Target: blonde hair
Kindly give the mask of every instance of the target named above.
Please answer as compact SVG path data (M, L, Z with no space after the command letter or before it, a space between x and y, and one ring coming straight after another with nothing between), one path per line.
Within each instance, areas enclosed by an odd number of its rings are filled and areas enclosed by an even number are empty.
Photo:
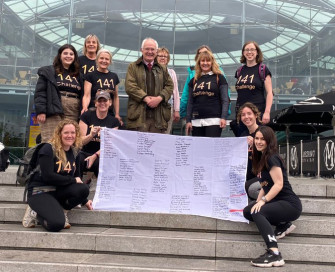
M221 70L220 70L219 66L216 61L212 52L208 51L200 53L196 61L195 72L195 80L199 79L201 77L202 73L202 71L200 65L200 61L204 59L207 60L211 61L212 65L211 70L214 74L222 74Z
M90 39L95 39L97 43L97 49L96 54L101 48L101 47L99 39L95 34L91 34L87 35L84 42L83 51L83 55L87 56L86 55L87 53L86 42Z
M160 47L162 48L158 48L157 53L156 59L157 57L158 59L158 55L160 52L164 52L167 53L167 65L169 63L170 59L170 55L169 50L165 47Z
M62 136L61 134L63 129L65 125L72 125L75 127L76 135L75 141L72 147L71 147L75 155L76 154L81 150L82 144L79 125L74 121L69 119L65 119L60 121L54 131L53 136L50 141L50 143L52 146L55 155L62 163L62 168L64 168L68 162L66 156L65 150L63 149L62 140Z

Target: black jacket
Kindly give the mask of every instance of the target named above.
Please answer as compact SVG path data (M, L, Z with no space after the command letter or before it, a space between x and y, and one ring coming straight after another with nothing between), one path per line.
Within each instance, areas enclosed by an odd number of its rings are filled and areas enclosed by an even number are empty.
M45 113L47 117L58 114L63 114L63 109L61 101L61 95L58 88L56 84L56 76L54 67L51 64L50 66L46 66L39 68L38 72L39 78L36 85L34 97L35 110L37 115L43 113ZM79 75L79 82L81 85L83 91L83 79L81 75Z

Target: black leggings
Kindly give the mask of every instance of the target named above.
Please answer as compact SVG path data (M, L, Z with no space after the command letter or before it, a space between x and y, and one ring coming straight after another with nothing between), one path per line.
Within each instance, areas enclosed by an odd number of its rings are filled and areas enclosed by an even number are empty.
M34 210L37 214L37 219L46 230L55 232L60 230L64 228L65 218L63 209L70 210L79 204L82 204L87 198L89 193L89 189L86 184L78 183L74 183L66 186L59 186L56 191L49 192L43 193L39 193L32 195L32 191L28 193L28 203L32 210Z
M99 158L96 158L96 159L91 167L91 168L88 169L87 166L87 161L84 160L89 156L93 155L94 153L93 154L86 152L81 151L80 153L79 151L80 161L80 172L81 178L83 177L83 173L88 171L93 172L96 177L98 177L99 169Z
M219 125L214 125L212 126L206 126L200 127L192 126L192 136L205 137L221 137L222 129Z
M265 242L268 248L278 248L276 237L275 239L274 231L271 225L278 226L284 222L288 222L293 221L299 218L301 211L293 206L287 201L282 200L278 200L267 203L261 207L260 212L251 214L250 212L252 207L255 205L255 202L250 203L247 207L245 207L243 212L245 218L256 223L257 227Z

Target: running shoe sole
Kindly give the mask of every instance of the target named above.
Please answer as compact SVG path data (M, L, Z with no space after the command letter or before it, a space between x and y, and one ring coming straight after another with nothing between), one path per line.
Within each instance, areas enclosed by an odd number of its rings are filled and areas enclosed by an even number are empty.
M259 267L279 267L284 265L285 263L285 261L283 260L279 260L281 261L277 261L268 263L253 263L251 260L251 264L254 266Z
M276 236L276 239L280 239L284 237L293 231L296 227L296 226L292 224L288 229L280 234L281 235Z

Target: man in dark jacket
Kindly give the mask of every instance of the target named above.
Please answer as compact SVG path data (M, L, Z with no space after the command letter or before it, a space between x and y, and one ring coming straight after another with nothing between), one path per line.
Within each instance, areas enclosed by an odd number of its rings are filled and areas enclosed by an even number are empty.
M172 94L173 90L173 82L166 68L157 63L156 59L158 44L153 38L147 38L143 40L141 49L142 55L137 61L130 64L127 71L125 88L127 93L129 96L128 102L127 123L127 129L146 132L164 133L167 128L171 115L171 106L168 101Z

